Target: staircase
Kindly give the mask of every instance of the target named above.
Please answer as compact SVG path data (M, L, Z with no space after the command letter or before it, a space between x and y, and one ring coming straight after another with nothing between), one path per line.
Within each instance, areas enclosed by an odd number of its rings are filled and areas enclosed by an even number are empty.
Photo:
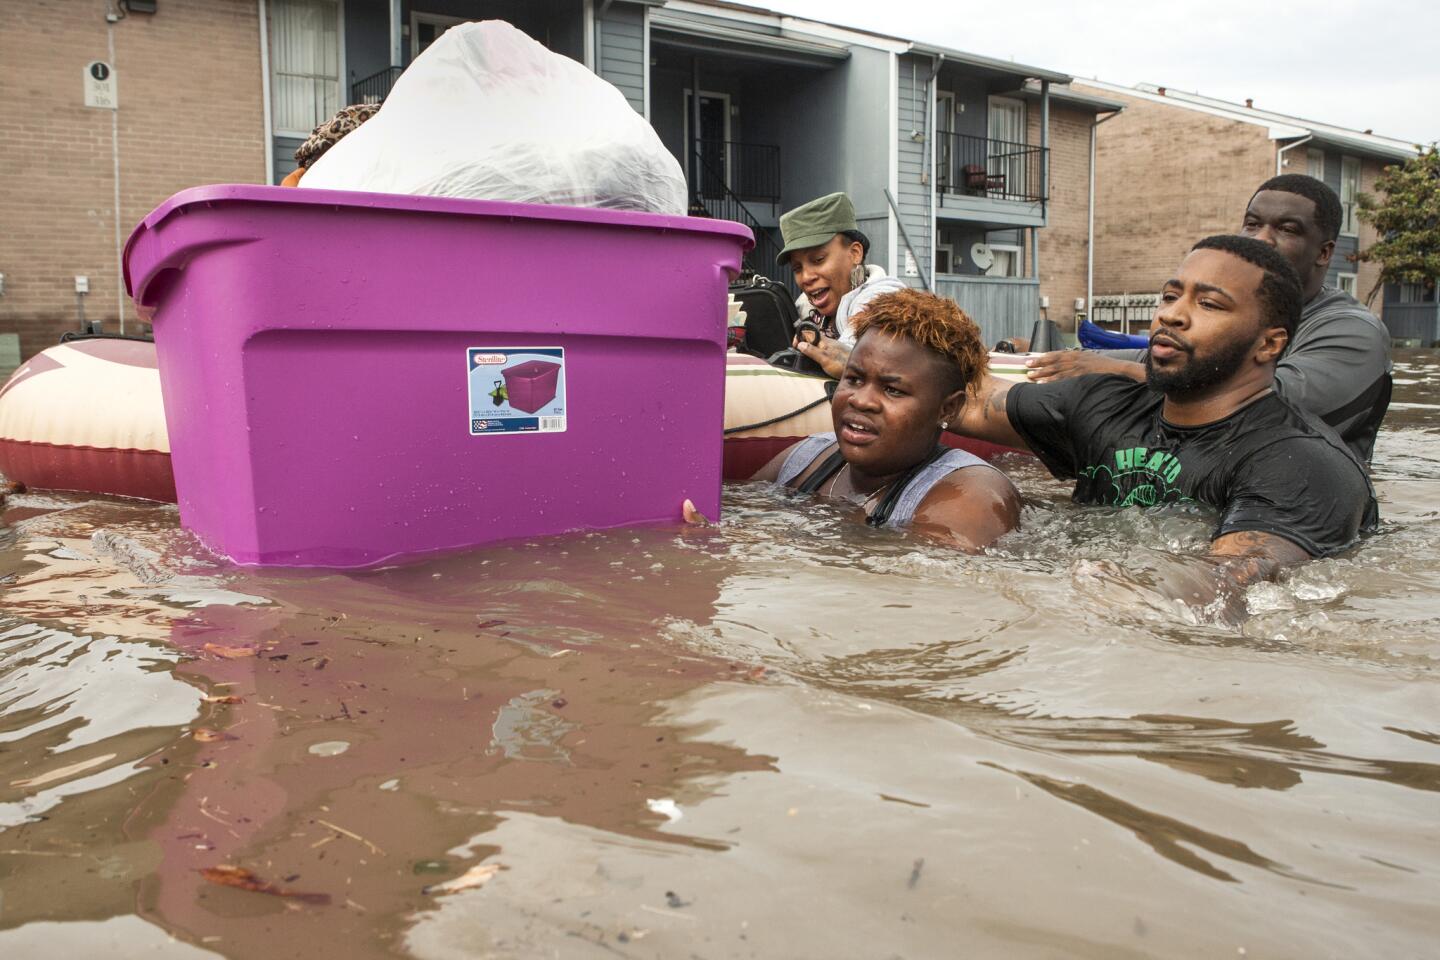
M750 229L755 239L755 247L745 255L742 268L745 275L759 274L781 283L798 296L790 267L776 265L776 259L783 245L775 228L765 227L745 203L727 185L724 173L710 164L703 154L695 157L703 189L697 190L692 187L690 214L741 223Z

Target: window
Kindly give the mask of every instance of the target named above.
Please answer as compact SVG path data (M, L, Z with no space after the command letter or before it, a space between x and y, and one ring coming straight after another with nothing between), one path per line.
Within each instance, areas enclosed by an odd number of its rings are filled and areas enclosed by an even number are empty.
M992 178L1003 177L1005 182L996 192L1005 195L1023 196L1026 192L1026 151L1024 146L1027 140L1025 101L1003 97L990 97L988 114L987 175Z
M989 249L993 258L991 264L984 272L986 276L997 277L1021 277L1022 253L1021 247L1014 245L989 244Z
M1361 168L1360 161L1353 157L1342 157L1340 196L1343 216L1341 230L1342 234L1352 236L1358 234L1358 221L1356 216L1357 198L1360 191L1360 178Z
M1419 303L1427 301L1426 290L1424 283L1403 283L1399 285L1399 303Z
M1337 274L1337 287L1343 292L1348 294L1353 297L1356 296L1357 278L1357 274Z
M271 0L269 9L272 26L271 53L273 80L273 122L276 133L305 137L319 124L331 118L341 106L341 83L339 7L337 0Z
M1306 155L1308 175L1323 182L1325 178L1325 154L1323 150L1316 148L1309 148Z
M952 248L945 245L937 245L935 251L935 271L938 273L949 274L954 272L954 257Z
M467 22L465 19L451 16L412 11L410 29L412 61L439 38L450 27Z

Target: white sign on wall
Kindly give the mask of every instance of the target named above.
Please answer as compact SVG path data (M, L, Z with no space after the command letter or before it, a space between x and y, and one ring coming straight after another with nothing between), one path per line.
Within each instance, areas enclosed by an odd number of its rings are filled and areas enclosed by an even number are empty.
M118 109L118 97L115 72L110 65L102 61L93 61L85 66L83 74L84 94L84 106L106 109Z
M906 277L919 277L918 265L913 252L907 249L904 256L904 262L903 275Z

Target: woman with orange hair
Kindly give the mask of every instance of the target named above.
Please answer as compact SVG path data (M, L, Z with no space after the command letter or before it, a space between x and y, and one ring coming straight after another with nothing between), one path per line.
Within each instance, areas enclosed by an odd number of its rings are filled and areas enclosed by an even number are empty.
M969 453L940 445L940 435L974 393L989 360L976 325L950 300L910 289L878 295L851 321L856 338L831 403L834 431L812 436L784 450L754 476L801 491L859 504L871 526L909 527L976 553L1019 524L1020 495L1005 474Z

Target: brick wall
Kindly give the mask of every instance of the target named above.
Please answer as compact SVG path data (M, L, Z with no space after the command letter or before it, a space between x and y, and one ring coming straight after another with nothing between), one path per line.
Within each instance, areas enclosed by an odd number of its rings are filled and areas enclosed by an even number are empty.
M112 111L83 106L82 70L92 60L109 60L105 0L5 0L0 7L0 169L6 172L0 198L0 271L6 276L0 303L0 332L19 332L24 357L54 343L62 332L77 327L74 275L88 275L91 293L85 298L86 319L102 319L107 331L117 330L119 312L112 142ZM213 182L263 182L265 174L262 91L257 0L163 0L156 15L132 14L113 26L118 99L121 243L136 223L159 202L184 187ZM136 322L132 305L124 302L127 328Z
M1362 262L1351 264L1338 264L1342 272L1357 272L1356 296L1362 303L1366 302L1379 277L1381 264L1373 262ZM1385 166L1379 160L1362 159L1360 192L1376 195L1375 185ZM1359 227L1358 249L1363 251L1377 241L1378 235L1374 227L1362 220ZM1383 291L1377 291L1374 299L1367 304L1378 317L1382 311Z
M1195 241L1211 234L1236 232L1255 187L1275 173L1275 148L1266 128L1096 88L1095 93L1127 103L1126 111L1098 129L1095 243L1095 294L1100 296L1131 292L1156 292Z
M1040 295L1049 297L1048 317L1065 330L1073 331L1075 327L1074 299L1086 297L1088 230L1089 159L1089 135L1094 113L1051 102L1050 114L1050 166L1048 223L1039 233ZM1030 143L1040 143L1040 112L1038 107L1028 111Z

